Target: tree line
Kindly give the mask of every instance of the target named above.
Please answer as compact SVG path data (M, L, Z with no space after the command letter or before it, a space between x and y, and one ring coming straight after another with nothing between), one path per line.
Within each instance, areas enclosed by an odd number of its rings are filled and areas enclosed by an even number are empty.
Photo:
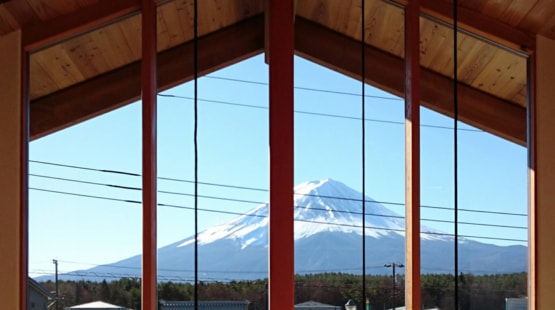
M310 300L332 305L343 306L349 298L360 304L359 309L365 309L363 305L367 299L372 310L385 309L404 305L404 275L398 275L396 280L386 275L367 275L365 287L366 294L362 294L362 276L343 273L323 273L319 274L295 275L295 303L301 303ZM505 309L505 298L525 297L527 293L527 273L508 274L483 275L463 274L458 276L459 302L459 310L478 310ZM141 290L140 278L122 278L118 280L96 282L84 280L74 281L59 281L59 309L98 300L133 309L140 310ZM197 288L199 300L250 300L249 310L267 310L267 278L262 280L218 282L199 282ZM427 274L421 276L422 303L424 308L438 308L444 310L454 309L455 276L451 274ZM170 282L158 283L158 300L194 300L194 284ZM48 290L54 291L56 286L52 280L40 283Z

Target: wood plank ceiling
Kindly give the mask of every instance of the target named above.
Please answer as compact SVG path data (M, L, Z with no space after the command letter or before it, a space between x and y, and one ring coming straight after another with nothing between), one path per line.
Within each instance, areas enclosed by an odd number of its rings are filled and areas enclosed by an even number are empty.
M527 54L533 53L535 35L540 34L555 40L555 4L544 1L484 0L459 0L459 25L465 29L458 34L458 79L462 85L474 91L473 100L503 102L516 117L500 118L499 122L523 123L491 128L485 124L497 111L484 112L483 120L471 122L478 112L469 111L467 122L521 144L525 144L525 111L527 96L526 90ZM94 104L85 100L59 101L72 99L67 95L88 89L85 85L102 85L102 79L125 69L134 72L131 66L140 60L140 13L135 8L137 0L121 0L119 4L133 6L134 13L123 15L104 25L92 25L88 31L60 33L62 39L32 51L30 58L30 95L33 107L41 113L33 113L31 123L47 123L61 113L53 105L62 105L65 113L73 106ZM264 0L201 0L199 4L199 34L204 38L228 31L248 48L239 49L232 37L204 45L203 54L212 55L202 72L207 73L263 51L263 24ZM57 29L68 23L79 23L70 17L90 11L101 11L111 0L14 0L0 4L0 36L18 29L29 32L34 28ZM451 0L421 0L422 5L420 54L422 67L426 73L445 78L437 80L446 81L453 77L453 31L450 25ZM404 10L407 0L366 0L365 24L365 41L369 49L400 60L404 57ZM360 0L296 0L297 31L309 29L303 26L305 21L326 29L325 36L339 35L344 38L361 42L361 27ZM192 40L193 0L169 0L158 4L158 52L170 55L169 50L186 49L186 44ZM136 89L124 97L81 115L76 114L54 126L44 126L32 135L36 138L137 99ZM316 52L310 52L311 36L298 32L299 37L308 38L297 48L298 54L354 77L361 74L340 64L343 51L335 48L330 60L322 61L325 55L315 56ZM373 77L366 76L367 82L398 95L402 95L402 87L382 79L387 67ZM435 92L426 99L426 105L448 115L449 110L444 108L431 97L441 95ZM184 73L160 85L162 90L187 80L188 73ZM238 34L239 28L252 34ZM210 51L219 47L220 52ZM484 40L471 32L479 34Z
M507 50L465 33L458 33L458 79L465 84L495 96L525 107L526 103L526 57ZM366 35L365 42L369 45L399 57L404 58L404 8L382 1L376 0L366 2ZM360 1L355 0L343 1L315 0L298 1L297 10L298 15L357 40L361 40L361 26ZM439 21L428 18L421 17L421 35L420 54L422 67L431 70L449 78L453 78L454 67L453 62L453 32L451 27Z
M141 20L139 14L135 14L84 34L61 42L31 54L30 59L30 96L32 100L48 95L137 61L141 59ZM164 3L158 6L157 17L158 36L157 51L164 51L193 39L193 2L189 0L177 0ZM263 12L262 4L259 0L219 1L199 1L199 37L216 31Z

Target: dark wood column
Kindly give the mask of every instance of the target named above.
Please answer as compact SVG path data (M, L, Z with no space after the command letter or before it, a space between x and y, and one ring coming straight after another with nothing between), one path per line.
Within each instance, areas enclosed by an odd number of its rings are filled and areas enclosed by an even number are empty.
M419 0L410 0L405 10L405 137L405 145L406 179L405 183L406 209L406 264L406 303L407 309L421 309L420 253L420 137L420 52L419 48L420 34L419 20L420 14Z
M553 132L553 121L555 117L555 105L553 101L555 97L555 59L553 52L555 48L555 41L538 35L535 55L531 64L531 93L532 97L529 103L529 132L530 136L529 151L529 193L530 197L529 212L529 305L528 309L534 310L551 309L555 303L555 295L552 291L555 287L555 265L552 260L555 255L555 244L552 239L555 234L555 228L553 224L555 217L555 194L553 190L555 183L555 146Z
M294 306L294 257L293 206L294 169L293 165L294 155L294 137L293 70L294 40L293 23L294 19L293 0L269 0L268 6L269 30L269 103L270 183L269 240L269 306L271 310L292 310Z
M0 38L0 50L3 54L0 58L0 121L0 204L2 212L0 219L0 278L2 282L0 286L0 297L3 309L27 309L27 285L28 269L27 265L28 229L27 169L28 139L28 109L26 79L26 58L22 48L22 31L15 31Z
M142 51L141 74L142 104L142 182L143 188L142 197L143 201L142 208L143 230L142 272L142 309L157 309L157 163L157 128L156 124L157 114L157 105L156 96L157 92L156 51L157 42L156 37L156 6L153 0L142 0Z

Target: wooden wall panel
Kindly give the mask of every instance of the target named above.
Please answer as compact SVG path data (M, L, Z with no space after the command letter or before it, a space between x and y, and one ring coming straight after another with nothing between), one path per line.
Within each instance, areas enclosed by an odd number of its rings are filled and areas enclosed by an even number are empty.
M0 75L0 121L0 152L2 160L0 160L0 202L0 254L0 297L3 309L23 309L24 305L20 305L20 289L23 282L24 286L27 279L21 277L20 270L27 267L21 265L26 263L24 258L20 256L22 247L26 247L26 240L22 240L20 235L22 214L21 187L22 178L20 168L26 158L22 152L22 146L20 142L22 123L21 89L20 85L21 79L21 32L14 32L0 38L0 67L3 71Z
M555 256L555 244L552 239L555 234L555 194L553 190L555 183L555 143L553 143L553 121L555 117L555 105L552 100L555 96L555 59L553 52L555 48L555 41L538 35L536 50L536 99L534 109L535 121L532 125L535 130L535 138L532 145L535 162L531 163L534 168L532 183L534 187L530 190L535 202L531 207L530 215L531 221L529 225L531 232L531 271L535 277L531 294L533 306L529 309L536 310L551 309L555 303L555 295L553 291L555 287L555 266L552 261Z

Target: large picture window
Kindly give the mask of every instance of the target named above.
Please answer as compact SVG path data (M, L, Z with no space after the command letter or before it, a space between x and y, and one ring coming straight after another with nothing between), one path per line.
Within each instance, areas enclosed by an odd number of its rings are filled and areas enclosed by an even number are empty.
M487 14L481 15L477 4L444 2L434 9L424 2L411 11L406 2L378 0L309 0L291 1L225 0L186 0L102 5L47 30L23 34L22 93L30 125L20 124L28 151L22 146L21 183L20 254L30 291L20 290L28 304L39 304L38 296L59 310L85 304L131 308L197 309L217 304L249 309L325 307L341 309L354 304L360 309L394 309L419 303L425 309L492 309L520 303L535 305L538 263L536 203L536 166L534 91L535 68L528 41L519 46ZM0 3L0 23L11 8ZM407 14L419 14L419 19L406 23ZM482 16L473 27L468 16ZM414 61L418 70L408 69Z

